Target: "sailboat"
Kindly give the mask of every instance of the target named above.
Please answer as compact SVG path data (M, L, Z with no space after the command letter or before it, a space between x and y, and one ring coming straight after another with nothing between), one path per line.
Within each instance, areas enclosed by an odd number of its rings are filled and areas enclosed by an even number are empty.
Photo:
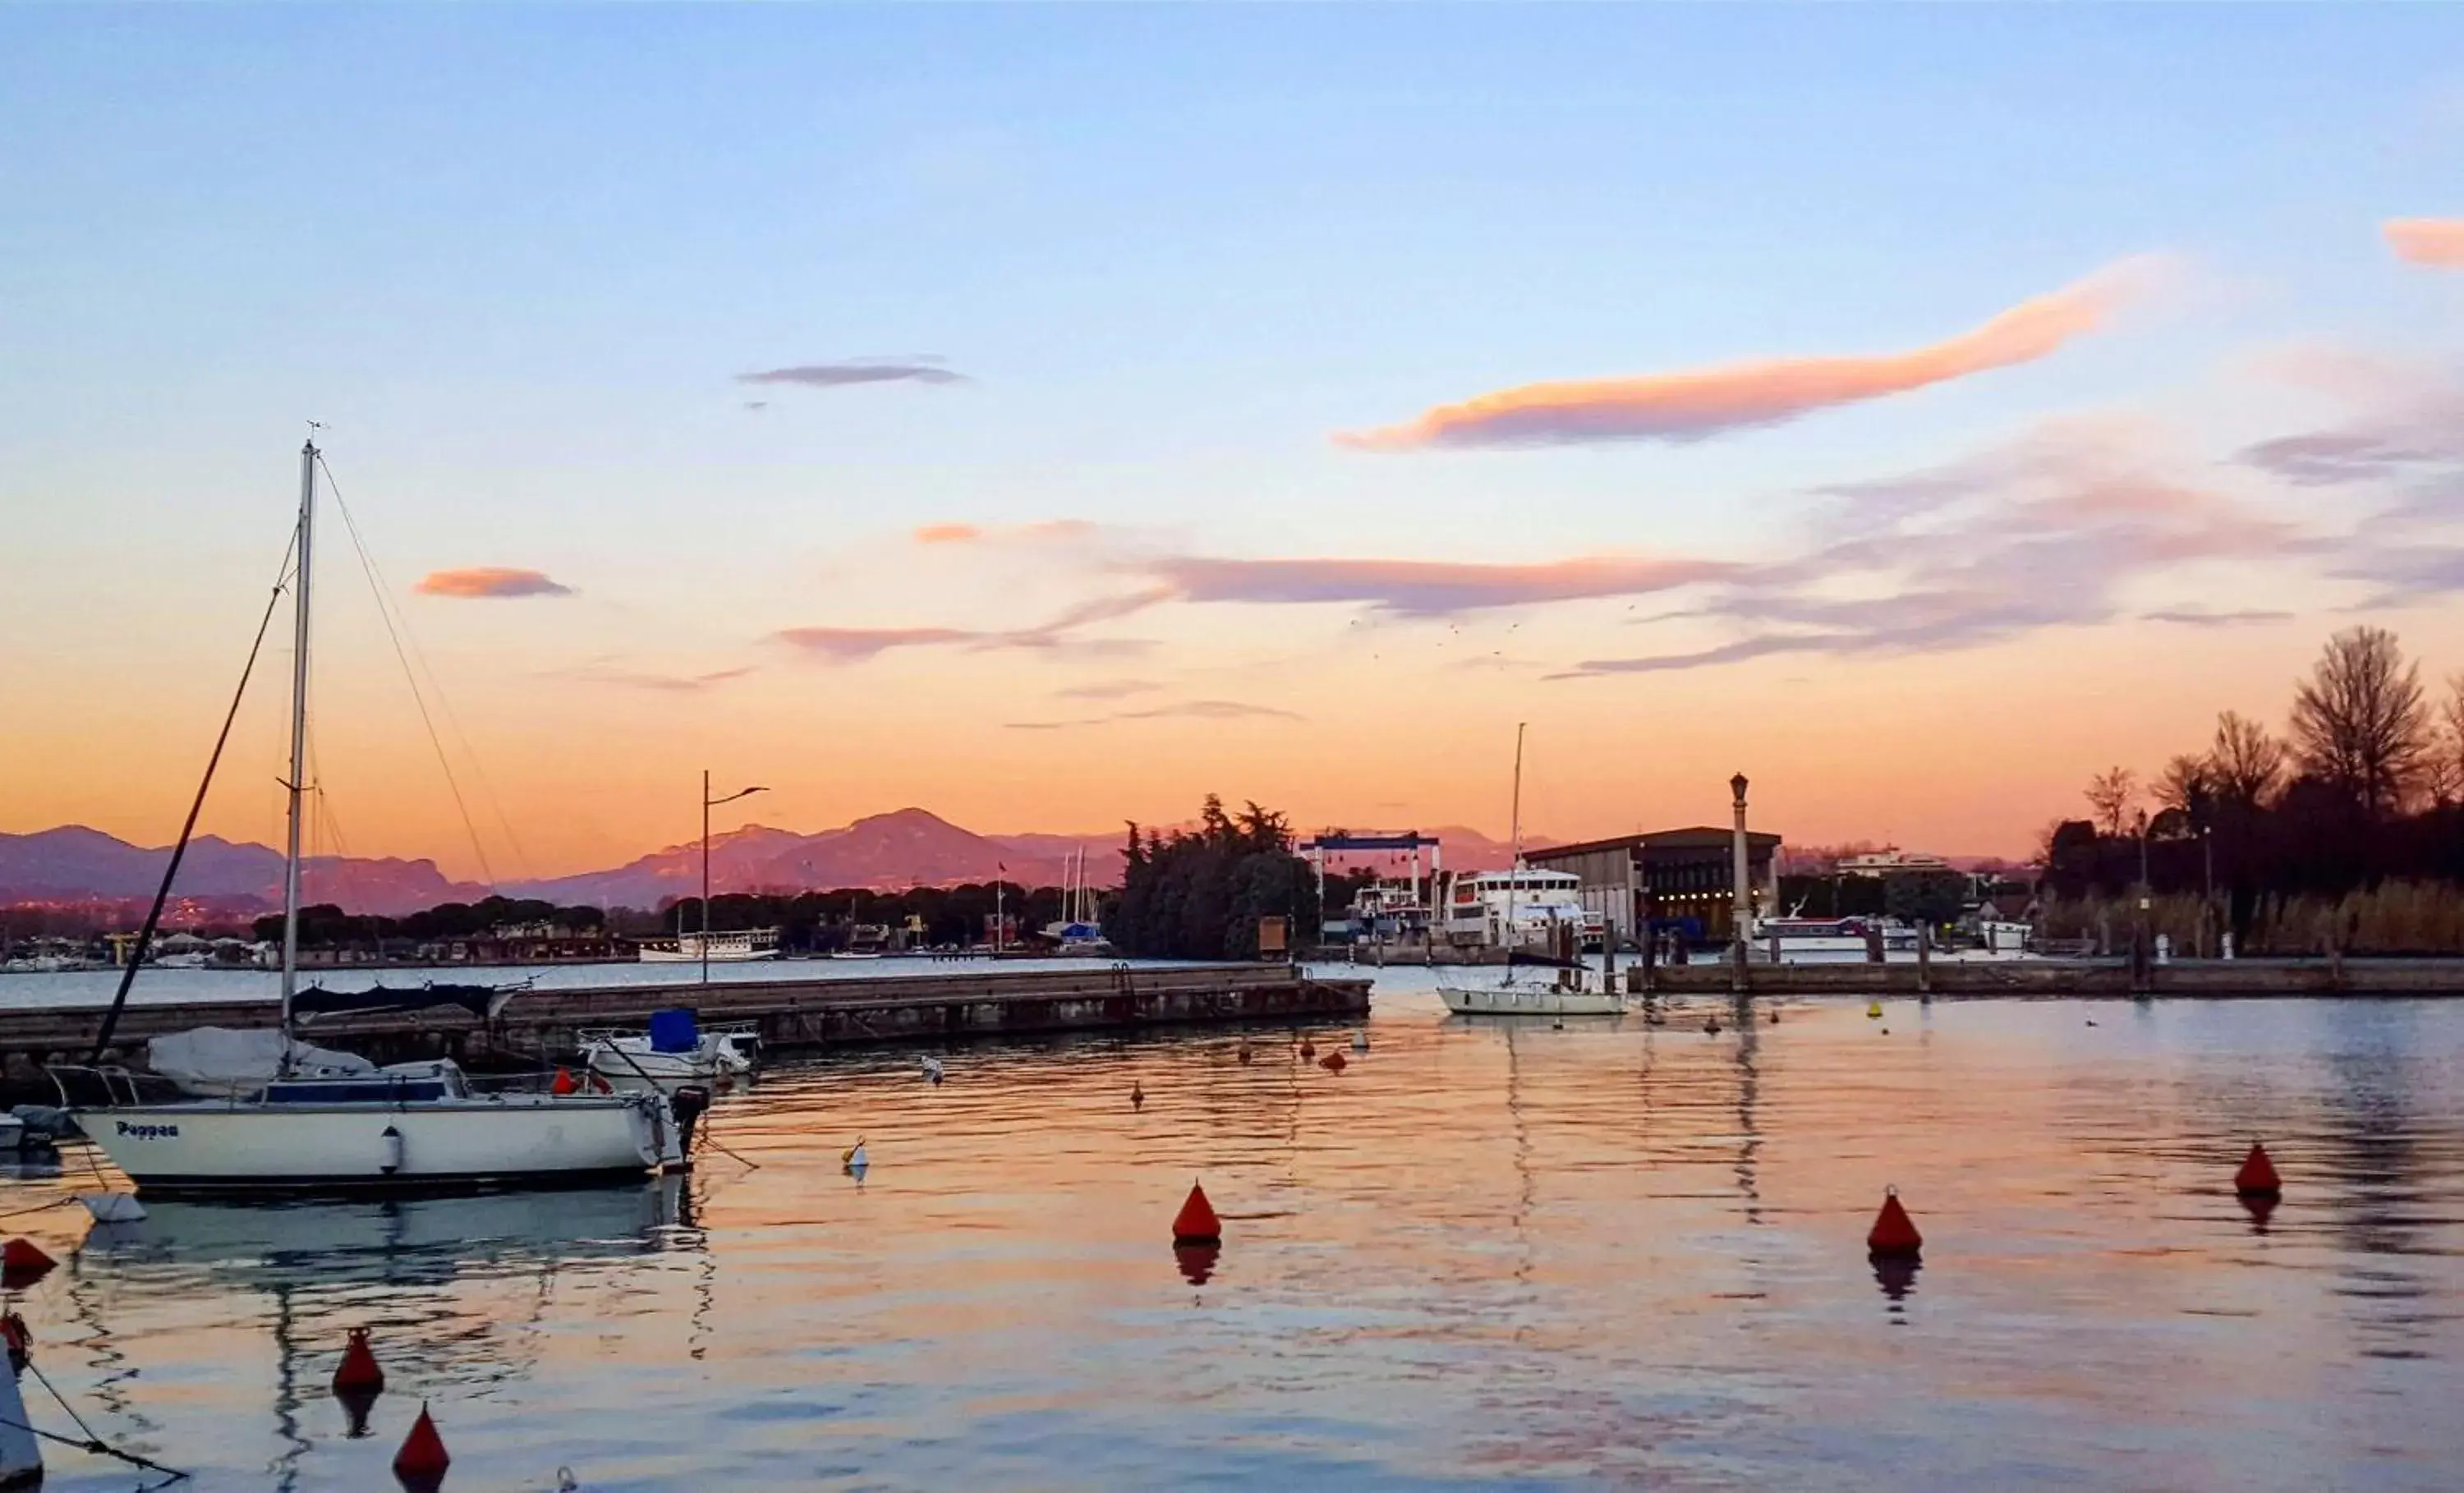
M311 627L312 550L319 454L312 439L301 451L301 494L296 538L289 807L280 977L282 1057L270 1083L222 1099L143 1103L134 1079L115 1070L55 1068L67 1100L70 1075L81 1073L106 1096L101 1105L70 1104L81 1127L144 1195L243 1195L376 1190L462 1190L643 1178L651 1172L683 1166L679 1125L667 1100L657 1092L601 1095L476 1092L450 1060L403 1064L357 1073L308 1072L307 1049L296 1042L302 826Z
M1520 841L1520 796L1526 725L1518 722L1510 829L1511 864L1507 877L1504 913L1498 935L1507 950L1507 975L1501 985L1487 986L1441 982L1437 991L1450 1013L1468 1015L1522 1015L1550 1016L1619 1014L1625 1003L1605 974L1597 991L1587 987L1588 971L1575 971L1571 984L1562 972L1555 981L1527 984L1516 981L1513 963L1524 939L1516 912L1518 892L1544 876L1552 882L1566 879L1560 873L1531 872L1525 865Z

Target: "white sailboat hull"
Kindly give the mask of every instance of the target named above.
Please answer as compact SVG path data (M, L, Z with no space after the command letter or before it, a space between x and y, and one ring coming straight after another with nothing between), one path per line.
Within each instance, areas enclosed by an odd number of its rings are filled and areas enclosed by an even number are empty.
M1451 1014L1545 1016L1618 1014L1625 1010L1624 997L1617 993L1576 989L1571 990L1543 985L1488 987L1455 987L1440 985L1438 993Z
M509 1095L461 1098L392 1107L364 1104L182 1104L119 1107L83 1111L78 1118L90 1136L144 1194L473 1188L547 1185L645 1175L674 1154L673 1126L651 1100Z

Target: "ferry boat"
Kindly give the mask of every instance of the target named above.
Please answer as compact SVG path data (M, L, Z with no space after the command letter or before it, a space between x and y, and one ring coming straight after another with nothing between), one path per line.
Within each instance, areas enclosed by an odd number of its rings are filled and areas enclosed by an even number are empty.
M1450 943L1513 949L1549 949L1561 929L1574 929L1585 941L1595 941L1601 931L1602 919L1583 907L1579 899L1579 879L1574 873L1520 867L1510 871L1476 873L1457 879L1445 917L1445 936Z
M646 943L639 948L639 961L649 963L731 963L776 959L781 956L779 945L780 930L775 928L728 933L685 933L674 937Z

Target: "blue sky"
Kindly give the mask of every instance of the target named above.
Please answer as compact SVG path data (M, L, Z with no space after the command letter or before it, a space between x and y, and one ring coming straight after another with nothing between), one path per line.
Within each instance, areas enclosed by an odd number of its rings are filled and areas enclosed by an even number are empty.
M914 729L968 736L951 764L1006 753L1031 781L1064 781L1002 724L1117 665L1025 660L979 681L968 662L910 655L897 686L779 665L762 640L793 626L1017 626L1107 588L1045 561L956 577L896 548L917 523L1082 520L1204 554L1540 562L1597 551L1753 558L1787 549L1819 506L1811 490L1937 466L2083 412L2160 419L2203 464L2327 413L2247 370L2290 346L2453 362L2458 279L2397 263L2378 235L2387 217L2464 211L2464 14L2439 8L536 8L9 9L0 30L0 493L16 540L0 569L11 670L52 689L74 677L142 677L183 727L223 685L279 548L290 449L313 416L394 584L456 565L536 565L580 596L472 616L410 606L480 726L511 735L540 676L583 667L754 670L728 727L668 727L578 694L558 703L576 731L642 730L662 775L738 733L792 737L810 696L855 690ZM1337 450L1330 437L1513 384L1927 345L2134 255L2167 255L2176 288L2051 357L1718 439L1381 455ZM1188 699L1331 648L1348 620L1246 621L1247 656L1204 617L1149 616L1164 653L1141 668ZM929 353L972 382L819 390L737 384L759 368ZM1091 775L1047 805L1062 820L1159 813L1244 760L1231 748L1190 778L1117 792ZM1249 740L1268 787L1331 815L1369 790L1318 782L1300 745ZM55 765L27 818L107 817L117 800ZM937 779L887 778L811 799L813 815L863 810L865 792L932 798ZM1635 649L1595 618L1564 621L1553 663ZM1499 735L1540 691L1539 661L1469 727ZM1426 784L1400 792L1394 813L1495 820ZM2272 641L2266 678L2289 677L2334 617ZM988 692L988 715L956 725L932 699ZM1588 800L1620 788L1606 758L1572 772ZM43 734L17 744L56 765L75 738ZM1377 704L1458 692L1436 675ZM1885 695L1924 682L1875 664ZM1290 713L1351 729L1326 703Z

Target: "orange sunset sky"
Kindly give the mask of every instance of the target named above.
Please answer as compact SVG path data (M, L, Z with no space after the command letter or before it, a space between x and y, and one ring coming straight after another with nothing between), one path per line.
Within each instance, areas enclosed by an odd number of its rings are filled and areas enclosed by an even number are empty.
M1870 839L1950 853L2025 855L2092 771L2198 748L2225 707L2276 721L2323 637L2359 620L2393 627L2433 681L2464 669L2464 87L2453 14L1927 12L1448 11L971 12L819 10L630 15L264 12L211 30L179 14L14 16L8 248L19 292L0 304L0 832L82 823L149 845L173 839L283 552L310 418L372 566L330 504L320 519L315 736L321 850L431 857L458 876L534 877L608 865L694 834L699 774L771 791L723 816L809 830L913 803L979 831L1089 831L1187 819L1206 791L1286 808L1301 826L1507 825L1515 722L1529 722L1524 824L1563 840L1723 819L1729 773L1750 774L1756 823L1802 845ZM278 619L202 829L278 844L287 621ZM473 819L465 829L382 617L391 611Z

